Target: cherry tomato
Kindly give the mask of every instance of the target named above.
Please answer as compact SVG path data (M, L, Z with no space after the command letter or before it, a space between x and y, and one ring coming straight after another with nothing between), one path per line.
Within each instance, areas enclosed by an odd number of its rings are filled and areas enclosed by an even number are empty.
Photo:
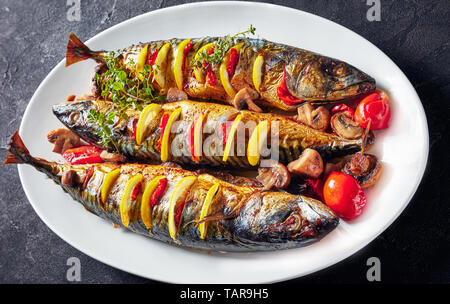
M353 177L344 173L334 171L331 172L324 185L323 194L325 202L338 216L345 220L350 220L355 218L360 215L366 203L366 197L361 187Z
M384 129L388 127L388 123L390 119L390 109L388 96L384 92L380 90L376 90L375 92L365 97L358 105L355 112L354 116L355 120L361 127L366 128L370 119L371 122L370 129L375 130Z
M104 161L100 156L102 149L96 147L91 145L85 145L66 150L63 154L63 156L66 160L68 162L73 165L78 164L100 163Z

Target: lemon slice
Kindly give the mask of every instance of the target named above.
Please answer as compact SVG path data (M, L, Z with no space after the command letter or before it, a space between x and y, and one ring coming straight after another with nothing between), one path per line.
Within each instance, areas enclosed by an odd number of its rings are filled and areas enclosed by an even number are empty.
M199 49L194 58L194 61L197 61L201 59L201 54L203 51L208 52L210 51L214 44L212 43L208 43ZM203 83L205 82L205 74L202 68L196 67L194 69L194 75L198 82Z
M264 62L264 58L262 55L258 55L254 62L253 66L252 77L254 86L257 91L260 92L260 87L262 80L262 70Z
M125 227L128 227L130 220L131 199L132 193L136 186L143 180L143 176L141 174L137 174L127 181L121 198L120 205L120 210L121 218L122 222Z
M254 130L248 142L247 153L247 158L251 166L256 166L259 161L262 148L264 142L267 138L270 126L268 120L259 122Z
M176 108L170 115L168 121L164 130L164 134L162 135L161 148L161 159L163 162L168 160L169 152L169 139L172 125L174 121L178 120L179 117L182 111L182 109L180 108Z
M184 50L189 42L192 40L190 39L186 39L179 44L177 48L177 52L175 56L175 61L173 69L174 76L176 84L179 90L182 90L183 84L183 72L182 68L184 59Z
M200 114L195 123L194 132L193 145L194 143L194 152L193 159L198 160L202 153L202 132L203 120L205 116L206 115Z
M149 183L146 186L142 196L140 214L141 212L141 218L147 229L151 229L152 225L152 219L151 214L152 210L150 208L150 199L158 184L161 179L165 178L165 176L157 176Z
M163 73L163 64L165 61L169 50L171 46L169 42L167 42L167 43L163 45L159 51L154 64L156 66L155 69L155 79L158 84L161 88L165 88L165 82L166 80L165 73Z
M211 187L207 193L205 200L203 204L199 219L201 220L209 214L210 207L212 204L214 198L218 191L220 184L221 183L217 182ZM203 222L198 225L198 228L200 232L200 238L203 239L205 238L207 230L207 222Z
M150 104L145 107L141 113L137 124L136 131L136 141L137 145L140 145L145 137L147 129L148 126L153 119L155 119L161 110L161 106L157 104Z
M243 42L231 48L228 51L220 66L219 72L221 83L229 97L233 98L236 94L236 92L230 82L229 77L227 70L227 66L228 62L229 62L231 49L235 49L238 53L239 55L239 51L244 44L244 42Z
M242 119L242 114L238 114L233 122L233 123L227 138L226 144L224 149L223 158L223 162L226 162L230 153L230 149L231 150L234 138L234 136L237 130L237 128L239 124ZM224 133L223 136L226 136Z
M142 73L144 72L144 67L147 59L148 49L148 45L145 45L145 46L141 51L138 58L136 66L136 74L138 78L142 81L144 81L144 77Z
M177 207L182 203L185 198L190 188L197 179L197 177L193 176L187 176L180 180L175 187L170 200L169 206L169 210L168 223L170 236L175 240L178 228L176 226L175 219Z
M101 188L101 200L104 204L105 201L106 203L107 197L114 183L117 179L120 173L120 168L118 168L116 169L111 171L106 174L103 182Z

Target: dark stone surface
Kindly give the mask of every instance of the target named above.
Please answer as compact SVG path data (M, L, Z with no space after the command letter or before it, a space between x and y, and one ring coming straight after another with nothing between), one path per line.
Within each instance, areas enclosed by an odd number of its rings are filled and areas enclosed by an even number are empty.
M426 111L430 133L430 156L425 177L409 206L391 227L364 249L332 267L288 283L322 282L327 283L340 282L347 283L366 282L366 260L374 255L382 260L382 282L450 282L450 205L448 147L449 104L450 86L449 76L450 56L449 48L450 34L450 0L406 1L382 0L381 22L368 22L366 18L367 5L365 0L337 1L288 1L267 1L297 8L330 19L362 35L386 53L406 74L418 92ZM69 22L66 18L66 1L26 1L0 0L0 152L0 158L4 159L8 137L19 125L28 102L35 90L48 73L64 57L67 32L74 31L84 41L101 31L127 19L149 11L190 1L93 1L81 0L81 22ZM76 250L56 236L38 217L28 202L20 184L15 166L2 166L0 173L0 283L66 283L66 260L72 256L80 258L82 267L82 283L147 283L151 281L115 269L93 259Z

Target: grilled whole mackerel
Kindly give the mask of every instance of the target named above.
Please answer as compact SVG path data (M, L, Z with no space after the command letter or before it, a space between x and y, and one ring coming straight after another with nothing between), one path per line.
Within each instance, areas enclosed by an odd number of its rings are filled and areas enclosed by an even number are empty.
M99 164L79 165L60 164L31 156L17 132L12 137L5 164L25 163L46 174L89 211L116 224L149 237L169 243L199 249L234 251L247 251L270 250L300 247L318 241L338 225L339 220L331 210L319 201L302 196L278 192L263 192L261 188L230 184L207 174L199 174L181 169L152 165L103 163ZM141 177L141 189L146 189L146 185L159 176L167 178L166 190L152 210L143 208L143 197L142 192L127 201L123 199L130 181L138 176ZM115 179L108 184L106 195L102 198L103 185L107 180L106 176L115 170L119 172ZM200 215L207 200L210 204L209 211L203 215L204 232L200 233ZM186 187L177 187L186 177L192 182ZM63 182L67 173L71 173L72 183ZM218 189L215 193L207 199L211 188ZM176 211L178 220L172 211ZM148 210L148 215L142 212Z
M139 146L134 136L133 125L140 119L141 111L129 108L125 111L129 119L121 119L117 115L115 123L111 130L111 137L117 146L110 144L106 147L111 151L116 153L116 146L119 153L123 154L129 158L142 162L157 161L161 160L161 152L158 147L161 137L161 121L163 116L172 113L177 109L181 109L177 129L172 128L169 139L170 152L167 159L162 160L185 164L217 166L228 166L236 168L250 168L259 164L250 164L247 150L249 143L249 138L252 131L251 127L268 120L273 127L268 133L267 138L268 149L273 152L260 157L276 159L278 153L278 161L288 163L298 158L303 150L307 148L312 148L316 150L326 159L351 154L361 150L362 139L350 140L331 134L313 129L286 116L270 113L257 113L246 110L238 110L231 106L204 102L197 102L186 100L161 105L161 110L147 126L146 135ZM112 111L116 110L114 103L89 97L79 100L71 102L66 102L53 106L53 112L60 121L71 130L87 141L98 146L102 146L101 129L97 121L88 120L89 113L92 109L107 116ZM203 150L195 162L190 151L189 132L194 121L200 114L204 114L204 128L201 134ZM225 162L223 158L224 151L223 130L223 124L228 122L228 127L238 114L242 116L241 129L248 131L235 134L235 138L232 142L232 151ZM366 145L370 145L374 141L373 133L366 138ZM237 140L237 134L245 135L245 140ZM247 130L244 126L250 126ZM272 148L276 146L278 150Z
M114 52L124 64L128 64L132 58L131 67L139 61L139 56L145 48L145 63L150 63L155 55L159 64L158 72L162 80L154 83L160 94L165 95L170 87L175 87L186 92L188 96L195 99L216 100L231 103L237 91L246 88L256 89L259 93L257 104L288 110L295 109L302 101L315 102L329 102L351 98L374 91L376 87L375 80L368 75L347 63L298 48L261 39L235 38L233 42L239 56L233 75L229 75L226 68L230 56L228 52L222 60L222 64L211 64L211 72L215 77L205 76L195 63L195 59L203 52L211 49L212 44L224 39L224 37L208 37L204 38L162 40L139 44ZM109 51L92 51L79 40L72 32L67 47L66 66L90 58L100 63L104 63ZM291 97L296 100L294 104L279 98L278 90L284 79L286 89ZM187 42L192 43L190 48L185 52ZM207 81L211 77L214 81ZM103 73L100 68L98 73ZM95 85L101 86L101 82Z

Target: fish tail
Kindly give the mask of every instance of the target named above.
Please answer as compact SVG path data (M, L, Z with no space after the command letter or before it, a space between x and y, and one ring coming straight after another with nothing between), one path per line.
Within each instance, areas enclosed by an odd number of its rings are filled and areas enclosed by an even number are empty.
M98 52L91 51L72 31L69 35L69 40L67 45L66 62L66 67L78 62L91 58L98 60L101 59Z
M10 140L9 147L8 152L9 150L9 154L6 155L6 160L5 158L4 164L12 164L29 163L32 157L31 156L28 149L26 147L17 130L16 130L14 134L12 136Z

